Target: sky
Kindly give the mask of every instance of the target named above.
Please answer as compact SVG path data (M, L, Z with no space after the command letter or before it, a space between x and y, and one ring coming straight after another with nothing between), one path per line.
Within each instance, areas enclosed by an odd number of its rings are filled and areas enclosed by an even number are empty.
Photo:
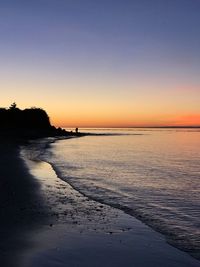
M200 125L200 0L53 0L0 0L0 107L8 107L15 101L19 108L34 107L44 108L49 114L52 124L64 127L119 127L181 125Z

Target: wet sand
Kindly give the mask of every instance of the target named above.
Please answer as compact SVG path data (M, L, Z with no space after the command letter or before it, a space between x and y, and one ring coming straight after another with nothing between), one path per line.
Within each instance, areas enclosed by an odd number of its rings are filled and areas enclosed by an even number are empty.
M2 140L0 143L0 152L1 150L0 159L0 265L5 267L20 266L20 262L19 251L29 246L29 240L25 238L26 233L37 227L44 223L47 217L42 197L39 193L40 186L39 182L30 175L27 168L22 160L19 156L19 146L15 141L7 140Z
M150 266L190 267L200 266L199 262L187 254L167 244L163 236L157 233L139 221L121 211L99 203L89 199L73 189L71 186L57 177L51 166L46 162L26 160L27 167L19 156L18 146L14 144L1 144L1 165L0 170L1 184L1 218L0 222L1 232L0 258L1 266L30 267L47 267L74 266L79 267L107 266L111 267L124 266L129 266L141 267Z

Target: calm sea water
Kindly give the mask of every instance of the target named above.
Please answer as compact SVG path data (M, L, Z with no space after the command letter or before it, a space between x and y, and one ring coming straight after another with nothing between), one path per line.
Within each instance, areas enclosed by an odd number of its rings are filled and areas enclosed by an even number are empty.
M155 229L163 233L172 244L191 253L199 258L200 240L200 146L200 130L196 129L126 129L83 129L81 131L99 133L108 133L108 135L98 136L89 136L58 141L54 143L48 148L42 158L51 163L60 178L69 183L75 188L92 199L102 202L121 209L130 214L135 216Z

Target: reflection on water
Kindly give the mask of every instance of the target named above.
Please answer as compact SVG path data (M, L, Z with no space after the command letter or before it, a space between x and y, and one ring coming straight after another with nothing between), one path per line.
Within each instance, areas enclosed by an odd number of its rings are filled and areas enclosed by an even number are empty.
M200 179L200 130L176 129L148 130L134 129L126 131L121 129L115 130L104 129L102 133L128 133L128 135L108 136L91 136L68 140L59 141L52 145L50 149L42 157L51 162L61 177L87 196L122 209L129 213L134 215L160 231L167 235L169 241L186 250L198 256L200 239L199 234L199 219L200 197L199 191ZM130 133L142 133L142 135L130 135ZM99 130L93 130L93 132L99 132Z

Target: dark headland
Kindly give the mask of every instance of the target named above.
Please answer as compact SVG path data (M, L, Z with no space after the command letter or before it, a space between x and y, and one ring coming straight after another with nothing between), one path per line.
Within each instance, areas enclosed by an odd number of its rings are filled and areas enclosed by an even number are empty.
M75 132L70 131L66 131L66 130L59 127L57 129L55 126L51 125L49 117L47 113L44 109L40 108L34 108L36 107L31 108L21 109L17 107L16 103L14 103L8 108L0 108L0 132L2 136L13 138L31 139L38 138L46 137L65 136L67 137L72 136L81 136L83 135L76 130Z

